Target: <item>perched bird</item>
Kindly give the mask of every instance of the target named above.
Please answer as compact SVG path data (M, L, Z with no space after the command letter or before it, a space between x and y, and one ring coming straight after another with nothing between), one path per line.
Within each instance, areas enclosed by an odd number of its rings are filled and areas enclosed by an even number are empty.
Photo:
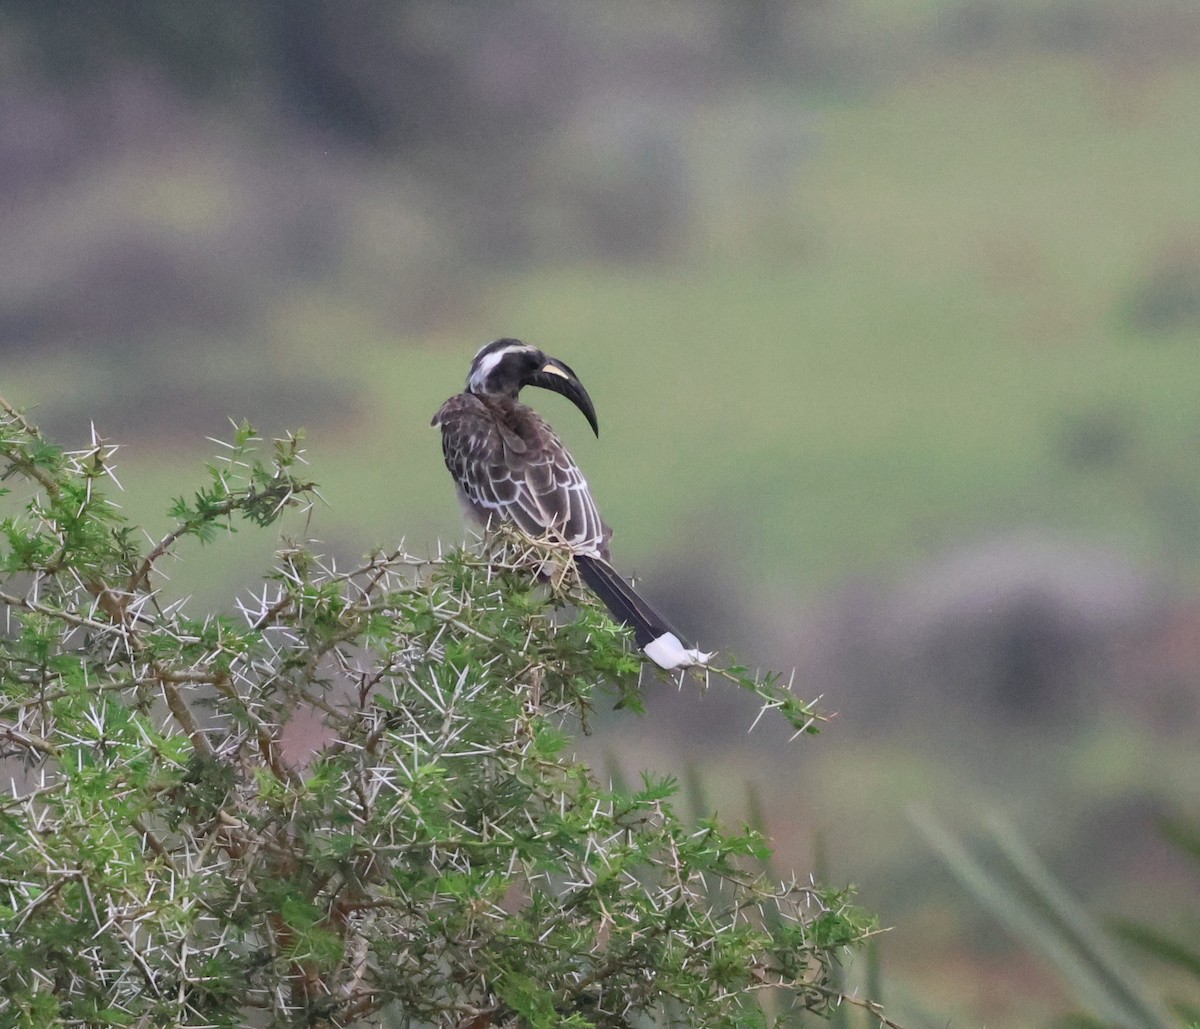
M509 523L534 539L548 539L569 549L582 580L598 595L616 620L633 628L637 644L660 668L673 669L706 662L711 655L686 647L664 619L645 602L609 563L610 530L602 520L586 481L576 463L551 427L518 397L523 386L537 386L558 392L576 404L598 437L598 425L592 400L568 365L517 339L501 338L485 345L474 357L463 392L445 401L430 424L441 427L444 460L456 483L458 495L466 513L483 527L494 521Z

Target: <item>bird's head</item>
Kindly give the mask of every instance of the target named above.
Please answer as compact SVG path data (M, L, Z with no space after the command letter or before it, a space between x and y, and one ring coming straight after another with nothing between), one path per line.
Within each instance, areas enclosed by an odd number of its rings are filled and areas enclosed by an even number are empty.
M591 399L571 368L559 360L549 357L539 349L516 339L502 338L487 344L475 355L467 380L467 391L480 395L502 395L515 398L524 386L535 386L552 390L565 396L579 408L598 437L598 423Z

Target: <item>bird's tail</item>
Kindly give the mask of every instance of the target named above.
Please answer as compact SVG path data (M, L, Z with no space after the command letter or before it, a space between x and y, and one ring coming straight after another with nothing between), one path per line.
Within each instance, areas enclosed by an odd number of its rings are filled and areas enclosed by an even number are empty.
M606 606L615 620L633 628L637 645L659 666L668 670L690 665L705 663L711 655L685 647L673 629L622 577L609 563L600 558L576 554L575 560L582 579Z

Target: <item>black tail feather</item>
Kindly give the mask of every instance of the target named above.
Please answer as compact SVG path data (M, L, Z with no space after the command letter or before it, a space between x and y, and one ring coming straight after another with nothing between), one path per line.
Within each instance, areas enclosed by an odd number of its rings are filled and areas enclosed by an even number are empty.
M643 648L666 633L673 632L671 626L642 598L634 590L611 565L602 559L583 555L576 555L575 560L581 576L588 586L602 601L616 620L633 628L637 645Z

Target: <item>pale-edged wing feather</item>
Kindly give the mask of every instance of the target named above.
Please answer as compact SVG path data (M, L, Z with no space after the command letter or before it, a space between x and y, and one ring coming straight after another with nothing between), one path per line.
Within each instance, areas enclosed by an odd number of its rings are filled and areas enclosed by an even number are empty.
M512 523L533 538L548 537L569 546L578 553L607 557L609 531L603 523L582 472L549 425L526 406L465 393L447 400L433 420L441 426L445 461L470 509L483 524L494 517Z
M513 524L533 538L548 537L571 546L581 577L605 604L616 619L633 628L638 646L660 667L670 670L705 663L713 656L685 646L663 618L608 564L610 532L601 520L587 483L568 451L547 424L530 409L509 398L477 395L467 392L449 399L433 418L433 425L441 425L444 457L467 509L483 525L496 518Z

